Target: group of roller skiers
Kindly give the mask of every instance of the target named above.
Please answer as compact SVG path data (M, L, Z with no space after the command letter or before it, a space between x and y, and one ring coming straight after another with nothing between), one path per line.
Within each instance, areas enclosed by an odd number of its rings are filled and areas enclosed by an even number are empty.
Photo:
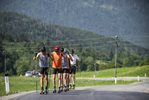
M55 46L54 48L54 52L51 54L47 52L46 51L46 47L43 46L41 49L41 52L37 53L35 53L35 57L34 55L33 60L37 60L35 59L39 58L40 74L41 77L40 82L41 86L41 90L40 94L48 93L48 69L49 69L48 65L49 59L52 60L53 76L53 87L54 85L53 93L56 93L56 76L58 72L58 93L62 92L63 90L64 92L69 91L69 88L71 88L75 89L75 80L76 64L76 60L80 61L79 57L75 54L74 55L74 51L73 48L70 52L70 55L66 48L59 48L59 46ZM43 85L44 77L45 79L45 89L44 91ZM71 83L72 73L73 75L73 84Z

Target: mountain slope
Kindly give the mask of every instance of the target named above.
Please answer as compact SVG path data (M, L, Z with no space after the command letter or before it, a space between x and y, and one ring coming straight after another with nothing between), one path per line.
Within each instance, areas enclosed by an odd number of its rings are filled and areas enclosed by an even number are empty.
M126 40L144 47L148 48L149 42L148 43L149 36L148 31L149 33L149 19L148 21L149 13L149 4L148 0L140 0L142 1L134 0L129 0L131 1L125 0L41 0L22 0L24 1L16 0L15 1L9 0L1 0L0 3L0 12L11 11L21 13L21 14L25 14L32 17L37 18L47 23L55 24L63 26L79 28L80 29L92 31L99 34L106 36L113 36L111 37L118 35L121 39Z
M3 32L11 34L14 36L20 35L25 38L26 37L28 37L30 41L35 42L33 43L43 42L47 42L50 48L53 49L54 46L57 45L61 45L61 46L69 48L68 47L81 49L83 47L88 47L95 48L97 52L103 52L107 54L111 51L113 51L114 53L115 47L115 40L114 38L106 37L93 33L94 32L85 31L73 28L69 28L60 26L43 23L42 21L35 19L29 17L25 15L23 15L16 13L6 12L8 13L0 13L0 31ZM135 53L144 57L147 57L149 53L149 50L141 47L139 46L137 46L126 41L118 40L119 50L119 52L128 52ZM27 41L29 40L24 40Z

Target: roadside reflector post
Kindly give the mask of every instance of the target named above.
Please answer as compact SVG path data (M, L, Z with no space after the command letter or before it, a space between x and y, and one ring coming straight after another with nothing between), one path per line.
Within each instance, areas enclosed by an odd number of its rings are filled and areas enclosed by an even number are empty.
M140 81L139 76L138 74L137 79L139 81Z
M9 81L8 74L5 74L5 83L6 93L9 93L10 90L9 85Z
M9 93L10 89L9 88L9 81L8 74L6 74L6 69L7 71L6 64L6 57L7 53L8 52L4 51L1 53L5 56L4 59L4 65L5 69L4 67L5 77L5 82L6 94Z

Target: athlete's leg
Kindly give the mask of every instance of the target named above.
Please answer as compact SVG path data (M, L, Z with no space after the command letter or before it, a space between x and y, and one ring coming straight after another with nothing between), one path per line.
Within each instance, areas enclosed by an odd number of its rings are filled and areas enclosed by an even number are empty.
M74 67L73 74L73 87L75 90L75 75L76 67Z
M45 83L47 88L48 86L48 75L45 75L45 78L46 82Z
M63 72L61 72L61 91L63 91Z
M58 74L59 86L60 88L61 81L61 77L60 79L61 74L59 72Z
M66 87L66 73L63 73L63 78L64 76L63 81L63 83Z
M41 87L43 90L43 83L44 75L42 74L40 74L41 78L40 81Z
M48 68L45 68L45 77L46 83L45 81L46 88L45 88L47 91L48 87Z
M71 86L71 82L72 74L72 69L70 67L69 76L69 82Z
M73 74L73 84L75 84L75 74Z
M67 81L66 85L67 83L67 88L69 91L69 74L67 70L67 78L66 83Z
M63 70L61 69L60 75L61 81L61 85L60 83L62 89L63 83Z
M56 86L56 74L53 74L53 85Z
M56 70L57 69L53 68L53 84L55 90L56 88Z
M44 72L43 68L40 68L40 73L41 79L40 80L41 90L43 90L43 82L44 76Z

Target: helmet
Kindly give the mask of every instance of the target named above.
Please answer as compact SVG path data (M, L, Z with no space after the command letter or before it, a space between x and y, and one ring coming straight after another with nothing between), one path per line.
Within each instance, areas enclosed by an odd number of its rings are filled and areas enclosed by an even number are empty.
M63 47L59 49L61 50L59 51L64 52L64 48Z
M59 47L57 46L55 46L54 49L55 51L59 51Z
M45 52L46 51L46 47L42 46L44 47L41 47L41 52Z
M74 54L74 50L72 48L71 53Z
M64 50L65 54L67 51L67 49L65 47Z

